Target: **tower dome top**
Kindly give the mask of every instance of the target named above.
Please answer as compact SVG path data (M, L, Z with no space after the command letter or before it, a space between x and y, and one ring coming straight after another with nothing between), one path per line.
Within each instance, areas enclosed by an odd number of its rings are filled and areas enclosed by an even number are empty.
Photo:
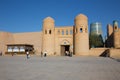
M87 20L88 19L86 15L82 14L80 14L76 16L75 19L75 20L78 19L86 19Z
M47 17L43 20L44 22L47 21L54 22L54 19L51 17Z

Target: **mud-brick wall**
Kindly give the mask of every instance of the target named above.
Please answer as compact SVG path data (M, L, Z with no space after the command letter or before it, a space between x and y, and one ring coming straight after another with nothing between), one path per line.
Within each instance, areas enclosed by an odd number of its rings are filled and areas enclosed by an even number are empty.
M110 54L110 57L115 58L120 58L120 49L111 49L109 50Z
M108 48L91 48L89 51L89 55L92 56L102 56L105 52L107 49Z

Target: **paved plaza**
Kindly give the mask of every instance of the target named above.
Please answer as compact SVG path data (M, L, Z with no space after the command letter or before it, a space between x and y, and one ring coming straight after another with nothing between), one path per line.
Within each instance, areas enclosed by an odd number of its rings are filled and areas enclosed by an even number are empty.
M113 59L109 58L99 57L63 57L46 57L42 58L39 56L33 56L29 59L27 60L25 56L3 56L1 57L0 58L0 80L120 80L120 61L118 60Z

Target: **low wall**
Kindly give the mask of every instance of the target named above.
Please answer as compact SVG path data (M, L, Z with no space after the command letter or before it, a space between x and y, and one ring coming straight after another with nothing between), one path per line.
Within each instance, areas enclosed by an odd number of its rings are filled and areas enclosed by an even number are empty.
M116 58L120 58L120 49L108 48L91 48L89 52L89 55L92 56L98 56L107 57Z
M109 49L110 57L115 58L120 58L120 49Z
M109 48L91 48L89 52L89 55L92 56L105 56L103 55L107 56L105 54L108 49Z

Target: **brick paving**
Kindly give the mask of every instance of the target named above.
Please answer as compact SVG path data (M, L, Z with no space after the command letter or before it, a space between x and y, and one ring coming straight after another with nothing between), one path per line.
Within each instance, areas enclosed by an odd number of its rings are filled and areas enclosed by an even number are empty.
M27 60L25 56L3 56L1 57L0 58L0 80L120 80L120 61L119 59L117 60L109 58L99 57L63 57L50 57L42 58L38 56L33 56L29 59Z

